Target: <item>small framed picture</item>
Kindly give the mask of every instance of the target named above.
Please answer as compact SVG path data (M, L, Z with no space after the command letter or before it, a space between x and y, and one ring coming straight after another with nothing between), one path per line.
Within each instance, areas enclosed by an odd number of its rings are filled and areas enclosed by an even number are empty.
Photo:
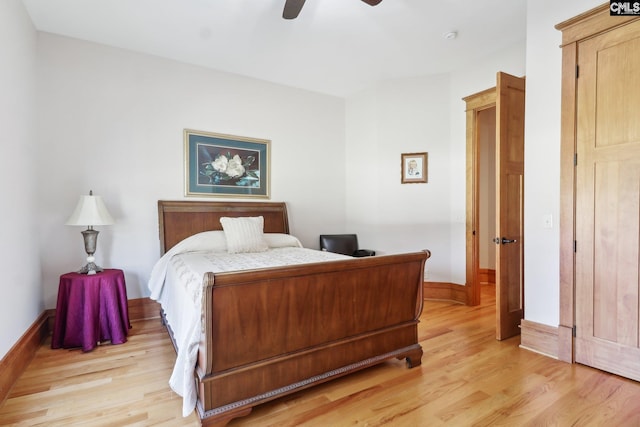
M401 163L402 167L401 172L401 184L412 183L427 183L428 161L428 152L423 152L421 153L403 153L401 156Z

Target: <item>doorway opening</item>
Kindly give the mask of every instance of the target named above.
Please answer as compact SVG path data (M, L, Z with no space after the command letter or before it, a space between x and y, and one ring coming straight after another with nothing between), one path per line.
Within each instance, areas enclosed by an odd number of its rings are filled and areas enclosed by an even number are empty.
M495 189L495 169L496 117L496 87L463 98L466 103L467 153L467 173L466 254L466 275L467 301L468 305L479 305L481 301L481 283L490 281L495 284L495 245L490 244L495 236L495 204L496 200ZM491 256L492 262L487 261Z
M478 231L477 229L479 258L478 273L479 286L495 285L496 261L496 244L492 241L496 235L496 125L496 105L478 111L477 116L478 174ZM481 300L484 292L480 291Z

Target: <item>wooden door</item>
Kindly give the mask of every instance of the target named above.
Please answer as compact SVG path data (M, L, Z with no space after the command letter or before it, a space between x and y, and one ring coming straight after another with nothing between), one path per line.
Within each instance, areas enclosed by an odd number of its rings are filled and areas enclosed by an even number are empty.
M635 379L640 381L639 313L640 221L640 20L578 43L578 76L576 90L576 139L577 161L576 167L575 318L575 358L577 362Z
M496 339L501 340L520 334L519 328L524 312L524 275L523 271L524 255L523 229L524 171L524 120L525 98L525 79L499 72L497 76L496 95L496 196L496 228L497 236L494 241L497 245L496 256Z

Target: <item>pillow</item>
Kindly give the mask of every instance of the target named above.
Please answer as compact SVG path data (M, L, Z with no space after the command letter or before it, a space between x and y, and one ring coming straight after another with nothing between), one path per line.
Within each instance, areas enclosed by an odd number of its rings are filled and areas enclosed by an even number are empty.
M268 246L264 239L263 227L264 225L264 218L260 216L258 217L239 217L235 218L229 217L221 217L220 222L223 228L227 243L227 253L233 253L263 252L268 250Z
M264 238L269 248L299 247L303 247L299 240L295 237L291 235L282 233L265 233Z
M171 250L174 254L189 252L202 251L225 252L227 251L226 239L223 231L219 230L217 231L209 231L201 232L186 238L173 247Z

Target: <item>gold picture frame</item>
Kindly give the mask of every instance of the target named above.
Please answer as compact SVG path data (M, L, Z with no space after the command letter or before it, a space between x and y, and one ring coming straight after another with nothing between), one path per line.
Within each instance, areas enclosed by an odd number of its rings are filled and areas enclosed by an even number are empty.
M270 140L260 139L186 129L184 133L185 167L185 196L247 197L262 198L270 199Z
M403 153L401 156L401 184L414 183L428 183L428 152L421 152L419 153Z

